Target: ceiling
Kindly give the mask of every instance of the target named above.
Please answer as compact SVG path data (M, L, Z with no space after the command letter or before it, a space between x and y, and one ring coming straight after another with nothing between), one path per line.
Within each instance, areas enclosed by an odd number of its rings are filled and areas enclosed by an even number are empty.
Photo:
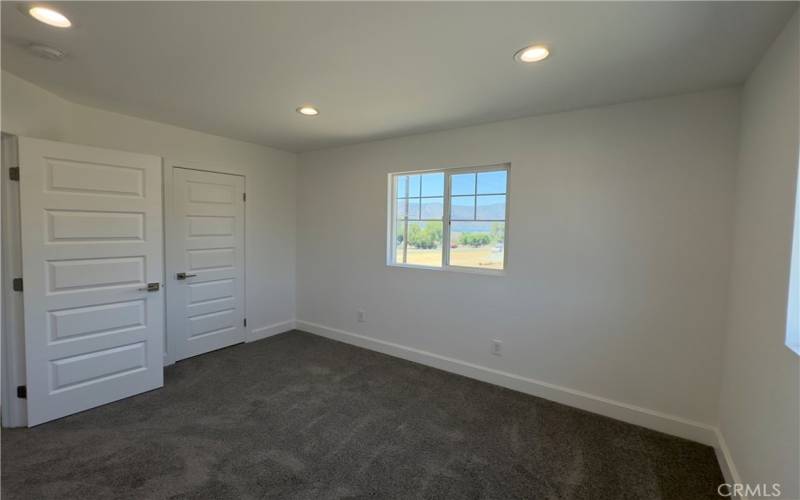
M18 2L2 2L2 66L6 70L74 102L295 152L519 117L688 92L741 83L794 12L797 3L747 2L541 3L398 3L60 2L54 5L74 22L71 29L51 28L22 13ZM543 62L523 66L512 59L515 51L534 42L550 45L552 56ZM68 53L63 61L55 62L35 57L25 48L30 42L47 43ZM310 118L299 115L294 109L307 102L318 106L322 114Z

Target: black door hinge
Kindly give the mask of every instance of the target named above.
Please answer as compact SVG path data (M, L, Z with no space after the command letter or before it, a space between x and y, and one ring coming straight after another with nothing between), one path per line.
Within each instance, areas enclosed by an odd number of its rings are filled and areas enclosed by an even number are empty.
M13 291L15 291L19 292L23 291L23 279L21 278L14 278L12 281L12 287Z
M247 325L247 320L245 317L243 320L243 326L246 327Z
M24 385L20 385L22 386L17 386L17 397L22 399L26 399L27 397L27 387Z
M19 181L19 167L10 167L9 170L9 179L13 181Z
M243 201L246 202L246 193L243 193Z

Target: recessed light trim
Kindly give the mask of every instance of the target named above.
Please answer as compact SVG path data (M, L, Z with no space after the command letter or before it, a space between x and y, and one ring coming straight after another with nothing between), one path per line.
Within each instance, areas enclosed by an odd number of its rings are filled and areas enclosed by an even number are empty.
M538 44L523 48L516 52L514 57L518 62L527 63L539 62L549 57L550 51L548 47L544 45Z
M33 6L28 10L28 14L35 19L50 26L61 28L68 28L72 26L71 21L66 16L55 10L41 6Z
M297 108L296 111L300 114L306 116L315 116L319 115L319 111L316 107L309 105L305 105Z

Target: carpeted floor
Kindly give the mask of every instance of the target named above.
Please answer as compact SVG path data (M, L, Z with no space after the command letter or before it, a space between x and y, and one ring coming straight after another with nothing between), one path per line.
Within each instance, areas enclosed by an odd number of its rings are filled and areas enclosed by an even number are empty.
M508 390L294 330L253 344L240 345L187 360L166 369L165 388L33 428L2 431L2 500L21 498L133 498L258 498L309 499L369 497L380 498L680 499L712 498L723 479L711 448Z

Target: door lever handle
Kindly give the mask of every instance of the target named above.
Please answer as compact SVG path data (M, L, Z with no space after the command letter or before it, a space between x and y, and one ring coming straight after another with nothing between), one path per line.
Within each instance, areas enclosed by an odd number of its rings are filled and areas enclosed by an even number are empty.
M139 288L139 291L155 292L160 290L160 283L158 282L155 282L151 283L147 283L147 287Z
M187 278L198 276L195 274L188 274L185 272L179 272L176 274L176 278L179 280L184 280Z

